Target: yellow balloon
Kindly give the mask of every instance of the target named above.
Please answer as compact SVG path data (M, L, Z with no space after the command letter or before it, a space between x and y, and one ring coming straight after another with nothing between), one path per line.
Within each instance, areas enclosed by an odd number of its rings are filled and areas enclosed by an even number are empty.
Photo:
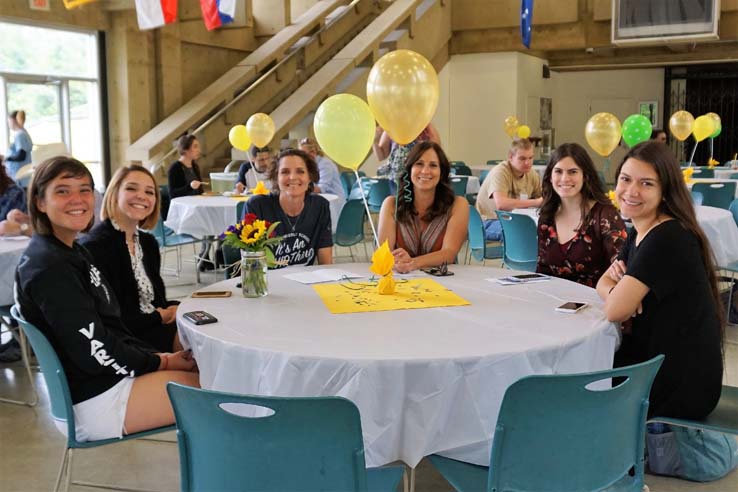
M714 120L710 117L706 115L702 115L695 119L692 132L694 137L697 142L699 142L705 139L711 135L716 129Z
M248 151L251 144L251 142L246 129L245 125L234 125L229 132L229 141L233 147L239 150L244 151Z
M516 116L509 116L504 119L503 127L506 134L512 139L515 135L519 126L519 122Z
M414 51L400 49L388 53L380 58L371 69L367 82L367 101L378 123L396 143L404 145L414 141L430 122L436 110L439 97L439 84L436 71L428 60Z
M518 137L523 138L523 139L527 138L531 135L531 131L530 127L526 125L521 125L523 126L518 127L517 132Z
M609 113L598 113L592 116L587 123L585 129L585 137L591 148L600 155L604 157L609 156L619 143L621 136L621 123L615 116Z
M268 145L274 136L275 130L275 126L271 117L264 113L256 113L249 118L246 124L246 128L249 136L253 144L258 148L262 148Z
M681 110L674 113L669 120L669 125L672 135L680 141L684 141L692 132L694 122L694 118L692 114L685 110Z
M351 94L339 94L327 98L319 107L316 113L313 125L315 135L319 145L328 156L337 163L345 167L356 170L362 165L372 146L375 133L375 122L374 117L368 105L360 98Z

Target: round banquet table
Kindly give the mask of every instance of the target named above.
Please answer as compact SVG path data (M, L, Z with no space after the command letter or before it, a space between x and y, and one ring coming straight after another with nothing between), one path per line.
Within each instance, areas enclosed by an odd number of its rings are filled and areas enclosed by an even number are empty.
M714 177L717 179L730 179L731 175L734 174L738 173L738 169L725 168L721 169L715 168L714 171Z
M199 366L201 387L233 393L280 396L341 396L352 400L360 409L367 465L371 467L401 460L414 468L424 456L436 453L477 464L487 465L498 412L506 388L518 379L533 374L571 373L611 369L619 330L603 316L602 304L594 289L561 279L523 285L503 286L485 279L510 275L513 271L486 267L453 265L454 276L432 278L471 303L467 306L332 315L312 287L284 278L284 274L305 271L303 266L269 271L269 296L259 299L244 299L233 278L210 286L207 290L233 290L232 298L186 298L178 309L177 322L182 343L192 349ZM201 309L217 317L218 323L196 326L182 317L183 313ZM559 313L553 309L566 301L586 301L592 305L576 314ZM340 264L339 268L367 275L367 264Z
M0 238L0 306L12 305L14 301L13 288L16 267L21 256L30 242L30 238L22 236L12 237Z
M198 237L209 236L217 236L224 232L229 226L235 224L237 204L244 197L216 196L199 195L179 197L171 201L165 225L179 234L187 234ZM336 194L319 194L329 201L333 233L335 231L343 204Z
M725 266L734 261L738 261L738 228L730 211L718 208L705 206L696 206L695 209L698 222L702 228L710 244L716 259L718 266ZM532 218L537 224L538 218L538 208L526 208L524 209L514 209L513 213L525 214Z

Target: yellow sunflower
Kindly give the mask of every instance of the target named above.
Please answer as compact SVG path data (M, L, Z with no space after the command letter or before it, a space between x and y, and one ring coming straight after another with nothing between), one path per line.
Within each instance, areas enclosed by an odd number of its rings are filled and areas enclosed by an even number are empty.
M250 245L255 243L261 239L265 234L267 229L266 224L264 220L256 220L251 224L245 225L241 233L241 239L245 244Z

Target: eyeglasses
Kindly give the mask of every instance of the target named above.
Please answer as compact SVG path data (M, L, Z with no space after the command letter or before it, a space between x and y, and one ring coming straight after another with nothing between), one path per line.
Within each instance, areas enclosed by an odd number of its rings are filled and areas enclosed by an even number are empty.
M441 266L424 269L421 270L431 275L438 276L450 276L455 274L448 270L448 265L446 261L440 265Z

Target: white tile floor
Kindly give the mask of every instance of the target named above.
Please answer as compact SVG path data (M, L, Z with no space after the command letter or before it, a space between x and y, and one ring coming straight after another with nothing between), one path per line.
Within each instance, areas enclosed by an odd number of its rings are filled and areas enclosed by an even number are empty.
M48 491L53 486L65 439L56 429L48 414L48 402L42 376L36 372L35 379L41 399L37 407L32 408L0 403L0 492L31 491ZM177 448L175 444L139 441L122 443L97 449L79 451L74 472L77 479L167 491L179 490L179 470ZM702 491L707 492L738 492L738 471L734 472L721 480L707 485L648 475L646 481L652 492ZM21 398L29 393L29 384L19 364L0 364L0 396ZM453 490L428 462L423 461L417 471L416 491L438 492ZM178 278L165 276L170 299L188 296L194 289L194 264L185 262L183 274ZM738 387L738 328L729 328L726 349L726 382ZM202 280L208 282L222 279L211 273L205 273ZM89 490L85 487L71 487L75 491ZM347 259L346 249L338 254ZM172 254L167 260L167 264L173 264ZM171 433L167 438L176 439Z

